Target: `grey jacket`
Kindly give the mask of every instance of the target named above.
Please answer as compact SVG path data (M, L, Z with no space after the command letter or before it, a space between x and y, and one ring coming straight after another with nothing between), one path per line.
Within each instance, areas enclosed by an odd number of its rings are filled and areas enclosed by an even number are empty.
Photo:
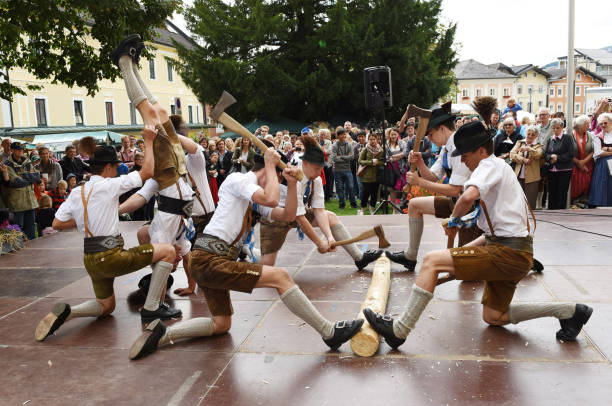
M353 148L351 144L347 142L341 143L338 139L332 146L331 162L333 162L333 166L334 170L339 172L344 171L350 171L350 163L353 158Z

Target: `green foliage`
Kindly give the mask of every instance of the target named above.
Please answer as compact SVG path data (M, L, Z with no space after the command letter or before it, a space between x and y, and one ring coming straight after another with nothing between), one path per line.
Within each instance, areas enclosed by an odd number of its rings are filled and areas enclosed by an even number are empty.
M163 27L167 17L181 5L179 0L38 0L34 2L25 0L0 0L0 36L0 97L11 101L14 94L25 94L24 90L7 82L6 72L13 68L21 68L27 70L40 79L46 79L54 83L64 83L70 87L77 86L86 88L90 97L99 90L98 81L104 78L114 80L120 72L112 63L109 56L113 48L128 34L138 33L146 40L153 40L156 27ZM92 38L101 45L99 49L85 42L88 37ZM34 90L41 87L30 84L29 89Z
M195 0L185 15L188 27L200 45L192 49L178 48L184 63L180 69L183 79L203 102L214 104L223 90L229 90L240 102L231 108L231 115L243 120L254 118L274 118L281 115L304 121L327 120L338 114L367 120L368 114L364 106L363 69L370 66L387 65L392 69L394 108L388 113L392 120L398 119L408 103L427 107L447 93L452 82L452 69L457 62L453 44L455 26L443 27L439 22L441 1L397 0L236 0L229 4L222 0Z

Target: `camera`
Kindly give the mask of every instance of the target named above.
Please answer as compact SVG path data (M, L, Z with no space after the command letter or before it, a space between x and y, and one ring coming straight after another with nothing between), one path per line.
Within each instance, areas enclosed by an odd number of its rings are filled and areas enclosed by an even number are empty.
M296 147L295 150L299 152L303 151L302 150L302 147Z

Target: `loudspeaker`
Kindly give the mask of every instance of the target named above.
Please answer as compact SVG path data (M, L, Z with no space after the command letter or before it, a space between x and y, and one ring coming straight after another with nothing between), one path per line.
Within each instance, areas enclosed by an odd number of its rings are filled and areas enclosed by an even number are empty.
M392 95L391 72L390 68L386 66L378 66L376 67L369 67L364 69L364 82L365 104L366 108L372 110L393 107Z

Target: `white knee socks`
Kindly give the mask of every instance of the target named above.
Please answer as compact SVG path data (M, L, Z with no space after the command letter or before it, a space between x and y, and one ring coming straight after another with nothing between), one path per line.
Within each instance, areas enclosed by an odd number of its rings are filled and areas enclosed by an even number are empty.
M161 297L161 294L170 273L173 268L173 264L163 261L159 261L151 266L153 268L148 294L144 305L144 309L154 311L158 309Z
M213 334L213 319L200 317L176 323L167 328L166 332L159 342L159 345L163 345L180 339L210 336Z
M555 317L561 320L573 317L575 312L576 304L574 303L521 303L519 304L510 304L508 311L508 316L511 323L516 324L520 322L537 318L548 317Z
M122 74L125 84L128 97L135 109L141 102L147 99L147 98L136 77L132 68L132 58L128 55L123 55L119 60L118 64Z
M409 233L410 239L408 248L404 252L405 259L416 260L418 253L419 248L424 227L424 221L422 217L419 218L415 217L409 217Z
M412 289L406 308L402 315L393 323L393 330L395 335L399 338L406 338L415 325L415 324L420 317L425 308L434 295L432 293L419 287L415 284Z
M332 235L336 241L340 241L352 238L348 232L342 223L338 223L331 228ZM351 257L356 261L362 259L363 255L362 251L359 249L355 243L342 246Z
M280 298L290 311L303 320L321 334L324 340L332 337L334 333L334 324L322 316L310 301L299 288L296 284L280 296Z
M100 317L103 313L103 308L101 304L95 300L90 300L85 302L78 305L70 306L70 315L66 318L66 322L67 321L74 318L85 317Z

